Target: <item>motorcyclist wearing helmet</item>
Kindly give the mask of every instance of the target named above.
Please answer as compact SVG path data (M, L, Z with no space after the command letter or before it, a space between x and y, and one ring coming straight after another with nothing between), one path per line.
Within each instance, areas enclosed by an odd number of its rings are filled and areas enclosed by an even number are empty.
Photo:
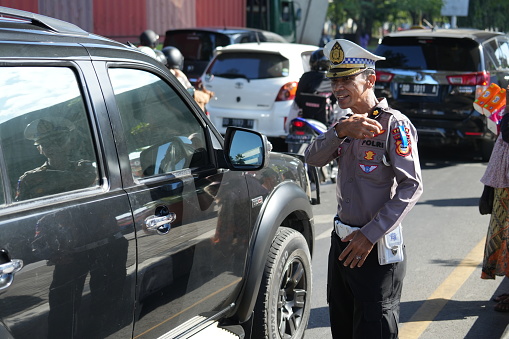
M286 123L285 127L288 132L291 120L303 114L303 110L306 108L305 104L307 99L301 94L318 94L328 98L331 108L337 101L334 95L332 95L332 88L329 80L326 76L326 73L329 67L329 60L324 55L323 48L319 48L312 53L310 57L309 63L311 70L303 74L300 78L296 92L295 100ZM327 118L325 118L323 113L320 118L314 118L317 120L327 125L329 122Z
M194 88L183 71L184 63L184 58L182 54L179 49L173 46L167 46L162 49L162 53L163 53L166 59L166 65L172 73L180 82L190 93L201 108L206 112L205 104L210 101L210 100L214 93L202 88L198 90Z
M326 78L326 73L329 67L329 60L325 57L323 51L323 47L315 51L311 54L309 62L311 70L303 74L299 82L296 94L296 98L297 104L301 107L299 102L298 97L300 93L332 93L332 89L330 83L330 79Z
M165 64L172 73L181 83L186 89L194 88L189 81L187 77L183 72L184 62L184 58L182 54L178 48L171 46L167 46L162 49L162 52L166 59L166 63Z
M162 51L156 49L159 39L159 35L152 30L146 30L140 34L140 44L139 49L164 64L166 64L166 59Z

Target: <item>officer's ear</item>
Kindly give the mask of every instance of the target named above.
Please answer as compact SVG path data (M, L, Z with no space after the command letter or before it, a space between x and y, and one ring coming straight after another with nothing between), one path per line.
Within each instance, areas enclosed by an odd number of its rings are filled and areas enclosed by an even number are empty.
M374 87L375 82L376 80L376 76L374 72L369 72L366 77L366 82L369 87L370 88Z

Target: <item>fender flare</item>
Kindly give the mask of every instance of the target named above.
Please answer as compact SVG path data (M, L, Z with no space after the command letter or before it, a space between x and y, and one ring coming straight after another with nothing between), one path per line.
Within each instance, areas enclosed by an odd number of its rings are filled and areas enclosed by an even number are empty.
M269 195L261 209L255 225L257 230L253 244L251 247L250 260L247 268L244 285L238 301L238 308L236 312L237 319L242 323L248 320L251 316L256 302L264 268L269 250L277 230L287 216L296 211L301 211L305 213L310 217L311 229L313 229L312 208L309 198L301 187L290 181L281 184ZM312 240L314 242L314 232L311 232Z

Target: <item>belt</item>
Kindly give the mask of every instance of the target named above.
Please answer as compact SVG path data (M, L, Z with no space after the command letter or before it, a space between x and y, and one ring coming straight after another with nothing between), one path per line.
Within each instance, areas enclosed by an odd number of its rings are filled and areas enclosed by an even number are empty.
M353 232L361 228L355 227L347 225L341 222L338 217L334 217L334 230L337 235L342 239L344 238Z

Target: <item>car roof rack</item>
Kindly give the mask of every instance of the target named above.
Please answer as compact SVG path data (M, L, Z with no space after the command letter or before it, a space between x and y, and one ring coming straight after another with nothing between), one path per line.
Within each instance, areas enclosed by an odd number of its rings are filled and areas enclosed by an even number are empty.
M5 7L0 6L0 16L6 16L16 18L23 19L31 21L31 23L40 27L46 28L55 32L62 33L77 35L88 35L89 33L77 26L68 22L46 16L26 11Z

